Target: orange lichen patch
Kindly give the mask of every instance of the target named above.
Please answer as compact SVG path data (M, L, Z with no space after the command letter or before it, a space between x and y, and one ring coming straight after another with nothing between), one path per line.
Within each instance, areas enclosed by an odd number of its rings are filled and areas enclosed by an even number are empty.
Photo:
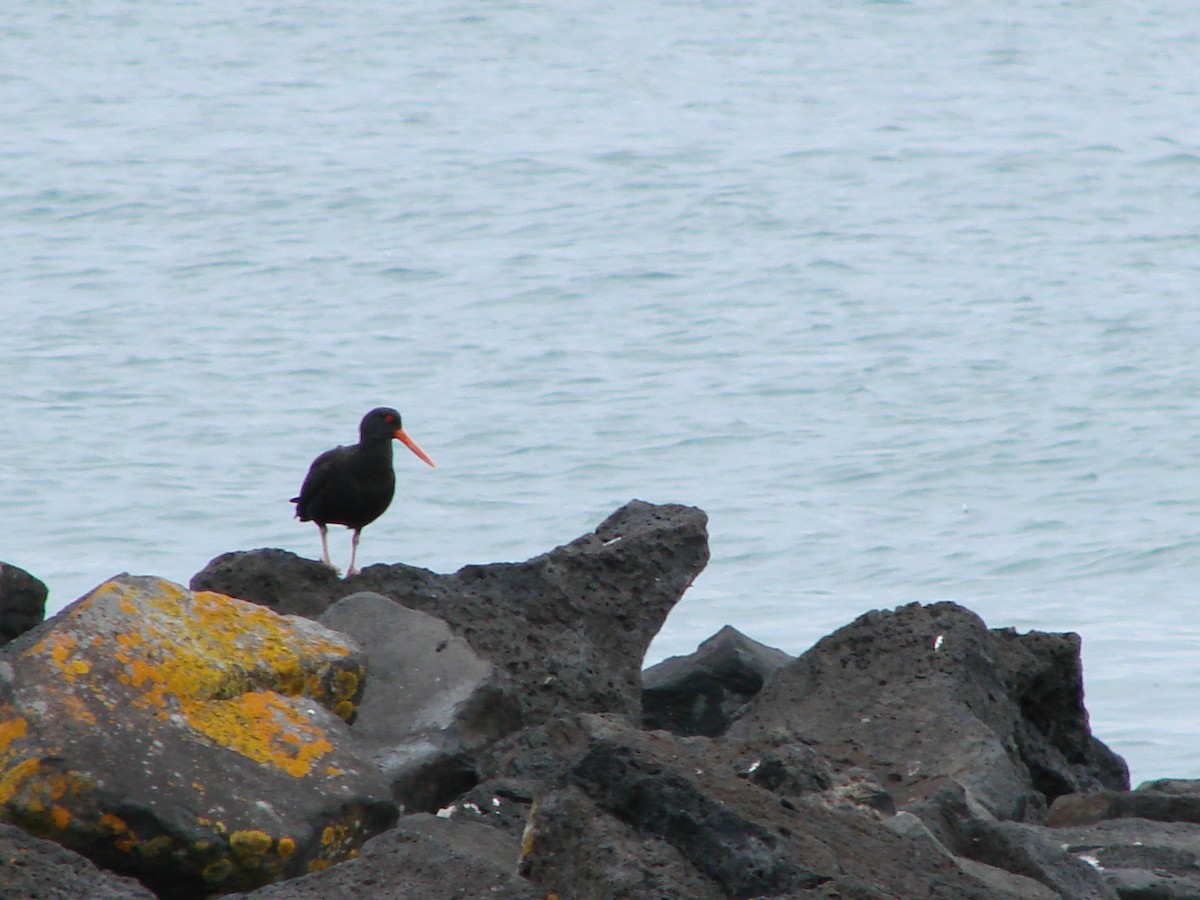
M13 741L26 737L28 730L28 723L24 717L16 717L0 721L0 754L7 752Z
M343 770L333 765L327 767L325 771L326 775L333 778L338 777L343 774Z
M349 700L341 700L335 704L332 711L341 719L348 722L352 719L355 713L356 709L355 705Z
M56 630L51 632L39 642L26 650L23 655L36 657L47 658L67 681L73 682L79 674L86 674L89 670L88 664L80 659L72 659L72 655L79 645L75 636L67 630Z
M359 672L348 669L344 669L335 673L332 680L334 696L344 701L348 700L354 696L358 690L360 682Z
M219 820L213 820L202 816L197 818L197 822L202 825L210 827L215 834L224 835L227 833L227 827L223 821Z
M95 725L97 720L94 714L83 699L73 694L65 694L58 698L65 712L71 718L91 726Z
M98 824L101 830L113 835L120 834L129 831L128 826L122 818L110 813L106 813L99 817Z
M31 756L0 772L0 807L6 807L10 810L19 810L30 824L30 830L40 833L50 833L63 830L72 825L80 807L79 797L94 786L89 780L72 771L65 771L54 765L47 765L38 757Z
M236 855L243 858L261 856L270 850L273 843L273 838L264 832L257 830L244 830L232 833L229 837L230 847Z
M133 633L119 633L115 635L115 640L124 650L134 650L145 642L141 634Z
M217 743L261 763L272 765L295 777L306 776L316 761L334 749L324 730L313 724L291 703L274 693L251 692L223 702L184 703L184 713L193 727Z
M17 793L23 790L27 782L37 777L40 772L40 761L34 757L22 761L11 767L0 776L0 804L8 804Z
M136 849L141 856L148 858L153 858L159 855L170 847L172 840L170 836L166 835L160 835L139 844Z
M233 869L233 865L229 859L221 858L208 865L202 872L202 876L205 881L212 883L223 881L229 876Z
M315 857L308 863L308 871L316 871L355 856L363 842L370 835L365 832L365 824L357 813L350 812L322 829Z
M211 741L300 778L308 774L314 762L332 751L334 746L299 703L286 701L279 695L294 696L305 692L324 705L334 705L346 691L359 686L359 671L331 672L354 648L306 623L282 617L266 608L209 592L192 593L163 579L143 579L133 582L116 579L98 587L74 612L104 603L130 616L128 626L118 624L110 640L111 679L134 690L132 698L96 691L95 700L108 706L128 702L165 720L178 716ZM26 652L43 654L69 682L89 672L88 662L73 656L77 643L70 626L83 624L72 620ZM95 718L82 699L64 700L69 717L94 724ZM353 710L339 704L337 713L345 719Z
M307 685L305 672L298 666L288 666L277 673L276 691L280 693L290 696L299 696L303 694Z
M289 837L283 837L278 840L277 852L279 856L285 859L289 858L295 853L295 841Z

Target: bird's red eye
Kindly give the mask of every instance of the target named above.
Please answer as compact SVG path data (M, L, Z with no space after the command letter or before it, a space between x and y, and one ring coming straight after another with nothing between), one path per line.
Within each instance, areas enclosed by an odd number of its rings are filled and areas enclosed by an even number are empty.
M392 424L395 422L395 418L392 414L385 415L385 422L388 424Z

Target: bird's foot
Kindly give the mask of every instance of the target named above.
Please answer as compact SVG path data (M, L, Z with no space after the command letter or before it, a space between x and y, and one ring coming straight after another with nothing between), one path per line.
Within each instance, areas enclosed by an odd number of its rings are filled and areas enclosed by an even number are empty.
M353 568L350 568L346 573L343 580L347 580L359 574L360 574L361 570Z

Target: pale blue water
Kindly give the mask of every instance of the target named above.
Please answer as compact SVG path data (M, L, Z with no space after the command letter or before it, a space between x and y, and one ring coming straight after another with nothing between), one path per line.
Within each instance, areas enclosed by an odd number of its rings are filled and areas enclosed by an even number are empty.
M628 498L697 504L709 512L713 562L669 619L647 662L685 651L726 623L795 654L865 610L916 600L956 599L995 625L1081 632L1093 729L1131 762L1135 778L1200 775L1200 480L1200 203L1200 21L1182 0L1120 6L1019 0L996 10L960 3L763 2L415 3L12 2L0 21L0 462L1 557L46 579L56 609L122 569L185 581L218 552L272 545L315 556L317 530L293 520L289 503L313 455L353 437L363 411L391 403L440 468L398 455L398 502L363 535L362 562L403 561L449 572L466 563L525 558L579 535ZM337 529L333 552L345 566L350 540Z

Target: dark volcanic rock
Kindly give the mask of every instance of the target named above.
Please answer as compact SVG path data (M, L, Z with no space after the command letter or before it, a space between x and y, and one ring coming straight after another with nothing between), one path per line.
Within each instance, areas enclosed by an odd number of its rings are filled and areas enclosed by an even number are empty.
M0 824L0 896L8 900L107 900L155 900L155 894L134 879L116 875L99 869L87 859L55 843L34 837L14 826Z
M0 646L2 646L40 623L44 617L45 604L48 592L45 584L21 568L0 562Z
M909 842L883 826L875 814L828 803L820 796L803 796L788 802L740 777L708 739L642 732L611 716L584 715L523 732L497 751L492 784L503 778L540 785L523 847L521 871L547 891L570 897L655 897L718 896L735 897L828 895L967 898L1004 897L963 872L943 854ZM587 859L577 853L591 841L599 841ZM571 813L592 815L589 821L571 823Z
M1144 782L1135 789L1139 792L1144 792L1173 795L1200 797L1200 779L1163 778Z
M781 736L814 748L840 768L857 766L876 773L902 806L938 791L948 783L959 782L997 818L1039 821L1048 799L1041 789L1093 789L1107 783L1119 785L1124 771L1114 772L1114 754L1098 750L1087 728L1078 673L1077 642L1065 671L1050 664L1062 657L1061 647L1049 653L1040 637L1018 640L1013 634L990 632L975 614L950 602L924 606L912 604L890 611L872 611L818 643L775 675L727 732L732 738L779 740ZM1041 705L1068 714L1063 721L1048 718Z
M1007 693L1020 709L1016 738L1022 761L1028 769L1035 788L1050 801L1063 794L1100 788L1129 789L1129 772L1124 760L1091 734L1088 714L1085 708L1080 636L1073 633L1050 633L1034 631L1019 635L1013 628L993 629L991 633L997 641L998 657Z
M445 622L430 615L401 606L379 594L356 593L337 602L318 618L321 623L354 639L367 655L369 678L352 730L359 748L386 774L396 799L407 810L433 812L475 784L475 751L522 727L518 700L504 687L491 664L478 656L463 638L455 636Z
M502 673L521 702L524 721L535 724L556 713L579 711L616 712L638 722L641 709L640 661L666 616L708 561L706 515L697 508L632 501L608 517L595 531L526 562L468 566L449 576L403 565L374 565L342 583L325 566L323 576L280 551L259 551L221 556L191 580L193 587L214 590L290 612L315 613L344 595L369 590L444 620ZM299 568L303 581L292 594L287 573Z
M642 672L643 727L649 729L666 729L677 734L715 736L723 732L734 714L760 691L766 678L793 659L782 651L754 641L730 626L726 626L703 642L694 654L670 658Z
M352 719L365 674L358 648L343 637L303 618L279 616L262 607L215 594L191 593L162 579L119 576L0 650L0 818L74 849L100 865L132 876L176 899L262 884L346 859L369 837L394 822L397 811L379 770L354 752L344 719Z
M402 817L397 827L368 841L357 858L319 873L235 896L255 900L332 900L336 898L360 898L372 900L544 900L546 894L515 874L520 841L508 838L493 829L472 822L461 823L426 815Z
M1200 790L1195 782L1190 782L1193 786L1190 791L1181 788L1186 782L1179 780L1164 783L1152 782L1131 792L1121 792L1105 790L1082 794L1065 795L1056 799L1050 810L1048 823L1052 826L1088 825L1107 819L1124 818L1138 818L1157 821L1200 823ZM1156 789L1161 785L1167 789Z
M947 784L938 793L910 805L908 809L920 817L942 844L956 855L1033 879L1071 900L1114 900L1115 894L1095 869L1066 851L1062 842L1049 829L1006 821L998 821L959 785Z
M912 841L924 844L952 859L965 873L979 880L999 895L1016 900L1058 900L1062 897L1060 893L1033 879L963 857L953 855L930 830L918 816L906 811L902 811L885 821L885 826Z
M582 900L909 898L1029 900L1200 896L1199 823L1148 821L1145 817L1199 819L1197 783L1161 782L1128 793L1125 765L1087 730L1077 636L990 630L954 603L865 614L794 661L727 628L689 655L645 672L644 711L639 662L662 620L708 559L703 512L634 501L583 537L524 563L469 566L450 576L406 566L374 566L345 583L325 566L279 551L227 554L193 579L193 586L233 593L260 606L151 579L118 578L0 650L0 819L85 852L91 861L138 877L162 896L187 900L239 889L254 898L487 898ZM0 897L145 897L140 888L93 871L70 855L0 827ZM409 808L439 809L437 816L409 815L397 824L393 794ZM1062 829L1037 824L1052 799L1055 820L1093 823ZM323 620L280 616L263 606Z
M1153 898L1157 900L1194 900L1200 896L1200 825L1188 822L1161 822L1132 818L1119 818L1087 826L1046 829L1050 839L1065 845L1067 851L1096 867L1113 890L1122 898Z
M737 775L784 798L793 799L807 794L823 792L834 787L836 776L829 762L813 750L801 744L782 742L776 745L762 743L746 745L722 741L713 751L732 761Z
M188 587L194 591L211 591L264 605L281 614L317 617L337 598L352 593L332 568L318 561L306 559L288 551L277 549L228 552L211 560L203 570L192 577Z
M691 900L725 900L729 895L718 883L700 873L669 841L639 829L604 811L578 788L565 788L543 796L532 811L528 824L533 851L526 856L521 870L540 885L544 893L563 898L619 897L623 900L660 900L664 898L687 898Z

